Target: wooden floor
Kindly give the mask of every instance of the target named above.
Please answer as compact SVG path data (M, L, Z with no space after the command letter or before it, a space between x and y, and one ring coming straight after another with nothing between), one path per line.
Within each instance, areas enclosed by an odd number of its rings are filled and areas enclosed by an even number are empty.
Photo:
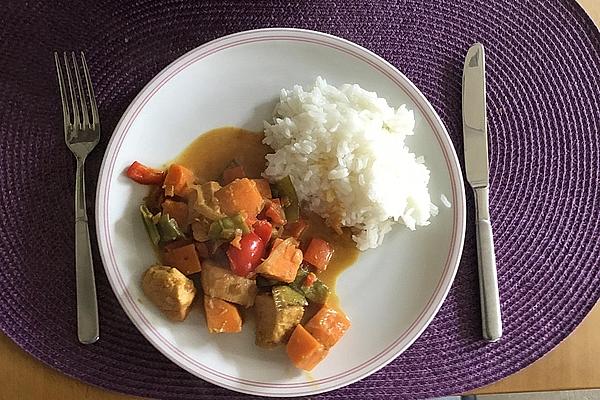
M600 304L596 307L574 333L555 349L544 357L525 369L495 384L478 390L473 393L497 393L586 388L600 388L600 368L597 360L600 360ZM82 383L66 376L36 360L18 347L4 335L0 334L0 400L56 399L65 400L113 400L134 399L136 398L111 392ZM600 21L600 0L578 0L598 25Z

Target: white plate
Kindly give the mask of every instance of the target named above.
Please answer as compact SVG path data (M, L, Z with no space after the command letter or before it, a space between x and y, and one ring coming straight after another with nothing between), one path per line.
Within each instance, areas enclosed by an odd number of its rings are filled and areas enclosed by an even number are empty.
M116 127L107 149L100 174L96 208L98 241L105 269L113 289L123 308L140 331L159 351L183 368L203 379L229 389L256 395L283 396L311 395L342 387L369 375L386 365L413 343L428 325L440 307L453 281L462 250L465 220L464 186L458 160L445 128L429 103L412 83L389 63L358 45L336 37L311 31L287 29L267 29L238 33L210 42L187 53L159 73L133 101ZM319 74L335 85L353 82L384 97L395 107L404 103L415 111L416 123L415 135L407 140L413 152L424 156L431 171L430 193L441 210L429 226L413 232L399 226L387 235L381 248L363 253L356 264L342 274L337 285L342 306L352 320L352 327L321 364L309 374L293 368L282 349L267 351L255 347L253 328L247 326L239 335L210 335L199 308L183 323L168 322L146 299L140 288L141 273L156 260L140 218L138 207L147 189L130 181L122 174L131 161L138 160L150 165L160 165L172 159L202 132L221 126L232 125L254 130L262 130L262 121L269 118L281 88L312 83ZM445 208L439 200L444 193L453 205Z

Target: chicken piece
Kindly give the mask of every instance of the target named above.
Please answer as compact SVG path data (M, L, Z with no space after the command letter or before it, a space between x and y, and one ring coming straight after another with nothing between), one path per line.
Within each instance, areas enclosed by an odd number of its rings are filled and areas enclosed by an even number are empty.
M220 267L210 260L206 260L203 264L203 268L201 274L201 283L205 294L214 297L218 298L247 307L251 307L254 303L255 298L257 291L256 281L233 274L230 270Z
M295 239L290 237L284 240L276 239L273 244L271 252L267 258L257 267L256 272L267 278L289 283L293 282L297 274L298 269L303 259L302 251L298 249L298 243Z
M256 333L256 345L261 347L268 348L276 346L286 341L294 329L300 322L304 313L304 307L300 306L290 306L277 309L273 298L269 293L260 293L255 297Z
M221 211L217 198L215 197L215 193L221 189L221 187L219 183L211 181L199 185L191 185L188 196L189 216L191 220L202 217L212 221L220 219L226 216Z
M193 281L189 279L175 268L164 266L156 265L149 268L144 274L142 280L142 289L146 295L169 319L177 321L183 321L187 316L196 293L196 291Z

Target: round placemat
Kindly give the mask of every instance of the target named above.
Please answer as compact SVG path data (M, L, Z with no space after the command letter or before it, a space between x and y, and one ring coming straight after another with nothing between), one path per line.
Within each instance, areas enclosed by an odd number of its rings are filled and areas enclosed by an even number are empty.
M469 192L469 218L463 258L453 287L435 320L413 346L389 365L368 378L344 388L317 397L325 399L374 398L422 398L461 392L498 380L530 364L558 344L578 325L600 296L600 131L600 33L574 0L516 2L512 0L427 0L322 2L296 1L189 2L161 0L128 2L92 1L74 6L57 2L9 2L1 18L0 101L0 328L26 351L62 372L92 384L127 393L164 399L239 398L248 397L216 387L188 374L162 356L139 334L121 309L107 281L96 246L94 252L102 337L97 344L85 346L77 342L74 266L73 197L74 161L63 140L61 111L52 51L85 50L99 103L103 134L100 143L88 160L88 204L93 222L94 189L102 156L115 125L131 100L156 73L182 54L210 40L233 32L262 27L299 27L330 33L356 42L389 60L413 81L433 104L447 127L458 152L462 156L461 81L463 59L470 44L481 41L487 50L488 106L490 140L491 206L504 325L504 338L490 345L481 340L472 200Z

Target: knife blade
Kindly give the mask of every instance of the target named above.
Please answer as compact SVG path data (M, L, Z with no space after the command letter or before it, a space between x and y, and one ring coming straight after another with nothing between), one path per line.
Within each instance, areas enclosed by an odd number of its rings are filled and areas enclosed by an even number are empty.
M478 261L478 267L483 337L488 341L497 341L502 335L502 325L492 228L489 211L489 170L485 70L485 59L484 48L482 44L476 43L468 50L464 65L462 87L462 107L465 163L467 180L473 189L475 198L476 212L476 230Z

